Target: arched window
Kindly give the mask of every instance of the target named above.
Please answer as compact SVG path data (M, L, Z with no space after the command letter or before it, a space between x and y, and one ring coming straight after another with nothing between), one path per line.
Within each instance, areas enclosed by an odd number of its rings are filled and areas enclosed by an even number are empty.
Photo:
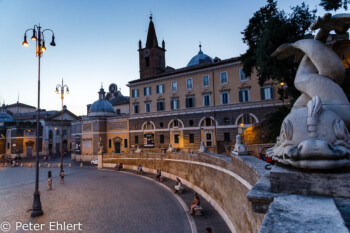
M177 119L173 120L170 122L170 123L169 127L172 128L182 128L183 126L183 125L182 121L181 121Z
M257 123L256 117L254 115L250 114L242 114L236 121L237 124L253 124Z
M206 127L213 126L215 124L212 118L208 117L204 119L203 119L201 123L201 126L204 127L205 126Z
M153 123L149 121L149 122L144 123L143 128L143 130L151 130L155 129L155 128Z

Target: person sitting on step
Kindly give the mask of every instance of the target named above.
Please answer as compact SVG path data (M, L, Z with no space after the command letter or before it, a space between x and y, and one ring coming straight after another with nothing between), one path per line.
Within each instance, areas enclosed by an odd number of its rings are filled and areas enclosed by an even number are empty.
M182 187L182 183L180 179L177 177L176 179L176 183L174 189L174 193L178 193Z
M194 213L194 208L199 207L200 205L200 201L199 197L197 193L195 193L194 196L194 198L190 205L190 214L193 215Z

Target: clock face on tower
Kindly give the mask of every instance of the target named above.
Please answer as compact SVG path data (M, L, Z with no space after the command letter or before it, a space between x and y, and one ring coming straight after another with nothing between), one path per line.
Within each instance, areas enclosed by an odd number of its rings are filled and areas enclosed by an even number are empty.
M115 93L117 90L117 85L113 83L113 85L112 83L109 87L109 92L111 93Z
M150 54L150 50L149 49L145 49L143 53L144 57L148 57Z

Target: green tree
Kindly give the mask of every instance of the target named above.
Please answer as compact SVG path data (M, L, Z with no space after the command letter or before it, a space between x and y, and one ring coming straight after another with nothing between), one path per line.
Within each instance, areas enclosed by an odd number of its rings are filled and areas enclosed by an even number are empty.
M288 14L282 11L277 8L277 1L268 0L266 5L258 10L249 21L248 25L243 32L243 40L248 46L246 53L241 55L241 59L243 63L243 69L246 74L251 74L255 69L259 78L259 84L263 85L265 81L271 79L286 83L288 87L286 91L286 95L295 99L300 93L295 89L293 82L298 66L293 57L282 61L270 56L281 44L294 42L303 38L310 33L309 28L311 24L315 19L316 10L310 10L308 6L303 3L299 6L291 7L292 12Z
M350 0L321 0L320 6L322 6L326 11L330 11L334 10L335 11L341 8L342 6L346 11L347 9L347 5L349 1Z

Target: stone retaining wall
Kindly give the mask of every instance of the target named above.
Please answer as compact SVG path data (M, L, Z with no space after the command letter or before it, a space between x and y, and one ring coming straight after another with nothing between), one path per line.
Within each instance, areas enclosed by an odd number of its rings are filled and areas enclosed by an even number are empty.
M97 155L86 155L72 154L71 157L71 159L79 162L81 161L84 162L90 162L99 156Z
M263 214L253 213L250 203L245 195L259 179L264 171L261 169L266 163L251 156L246 160L242 158L230 158L225 156L212 154L199 154L169 153L165 154L147 153L140 154L118 155L103 155L103 167L114 167L116 163L123 163L127 169L136 169L139 163L146 172L155 173L157 169L161 169L163 176L173 179L178 177L188 186L197 192L213 205L223 218L232 232L258 232L261 224L264 218Z

